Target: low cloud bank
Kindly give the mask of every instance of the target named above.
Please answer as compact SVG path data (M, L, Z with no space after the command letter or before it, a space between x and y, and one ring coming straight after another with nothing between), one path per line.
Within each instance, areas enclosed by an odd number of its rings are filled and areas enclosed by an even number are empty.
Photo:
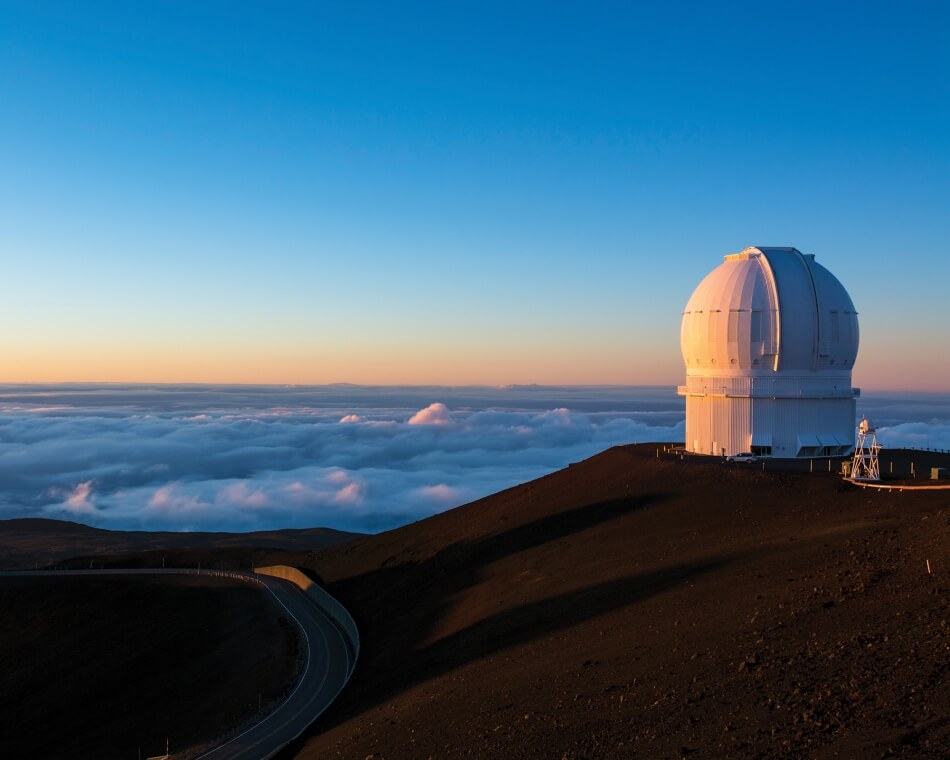
M887 448L933 449L944 451L950 450L950 394L926 393L902 393L870 392L859 398L857 412L859 420L866 415L876 427L878 442Z
M945 451L950 451L950 422L935 420L929 423L921 422L904 423L876 429L878 442L888 448L908 448Z
M19 389L0 393L0 517L47 516L118 529L237 530L322 526L373 532L395 527L540 476L616 444L683 439L682 403L667 389L383 389L374 394L366 389L242 389L187 386L180 388L104 388ZM560 397L572 406L556 404Z
M0 518L40 516L68 519L113 529L244 530L320 526L374 532L404 524L540 476L620 443L684 440L684 404L671 388L514 387L510 388L370 388L355 386L276 388L230 386L0 386ZM857 411L872 416L884 446L950 449L950 394L864 394Z

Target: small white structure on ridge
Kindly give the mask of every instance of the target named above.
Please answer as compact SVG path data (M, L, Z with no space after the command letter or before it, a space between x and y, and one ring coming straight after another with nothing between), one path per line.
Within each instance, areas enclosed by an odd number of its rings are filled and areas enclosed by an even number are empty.
M724 257L724 262L706 276L692 294L682 315L681 348L686 368L686 384L677 389L686 399L686 450L699 454L730 456L748 451L759 456L808 457L847 455L854 449L855 399L860 393L850 384L859 341L858 314L845 288L829 271L795 248L753 247Z

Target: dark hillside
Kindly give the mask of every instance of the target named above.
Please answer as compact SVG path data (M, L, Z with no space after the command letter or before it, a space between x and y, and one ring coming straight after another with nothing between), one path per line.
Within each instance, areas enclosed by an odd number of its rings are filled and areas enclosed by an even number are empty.
M9 577L0 579L0 650L3 666L0 670L0 745L4 758L136 758L164 754L166 736L173 753L213 740L281 697L296 678L298 640L295 626L281 613L268 594L251 585L205 576Z

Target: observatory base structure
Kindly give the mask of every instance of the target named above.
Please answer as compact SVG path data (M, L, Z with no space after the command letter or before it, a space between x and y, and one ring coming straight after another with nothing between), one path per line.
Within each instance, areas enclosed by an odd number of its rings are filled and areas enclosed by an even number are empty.
M808 387L808 396L797 393L809 384L805 377L783 392L782 383L765 379L722 379L716 380L694 378L679 390L686 398L686 449L695 453L714 455L730 455L747 452L760 456L791 457L848 456L853 450L852 433L856 411L856 403L850 387L846 396L834 388Z
M686 398L686 449L697 454L728 456L747 452L767 457L814 457L847 455L853 452L857 390L850 382L859 344L857 313L847 291L828 270L795 248L752 247L726 257L697 287L684 310L681 329L681 348L686 368L686 382L677 391Z

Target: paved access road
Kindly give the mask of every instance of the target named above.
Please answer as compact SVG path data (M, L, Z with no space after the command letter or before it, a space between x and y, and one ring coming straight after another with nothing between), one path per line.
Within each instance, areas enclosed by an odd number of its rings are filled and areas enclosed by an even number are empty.
M262 584L273 594L277 602L301 627L306 650L306 658L302 674L288 698L273 712L247 730L213 750L198 756L208 760L254 760L271 757L282 747L300 735L335 699L346 683L350 670L350 657L347 643L338 627L299 588L288 581L272 577L255 575L253 579Z
M197 756L202 760L262 760L271 756L302 733L332 703L347 681L351 663L347 643L338 627L323 613L314 601L289 581L255 574L220 571L203 571L183 569L95 570L2 572L0 576L57 576L160 574L201 574L228 577L262 586L272 595L278 605L300 626L305 652L305 661L302 673L287 699L270 713L234 737Z

